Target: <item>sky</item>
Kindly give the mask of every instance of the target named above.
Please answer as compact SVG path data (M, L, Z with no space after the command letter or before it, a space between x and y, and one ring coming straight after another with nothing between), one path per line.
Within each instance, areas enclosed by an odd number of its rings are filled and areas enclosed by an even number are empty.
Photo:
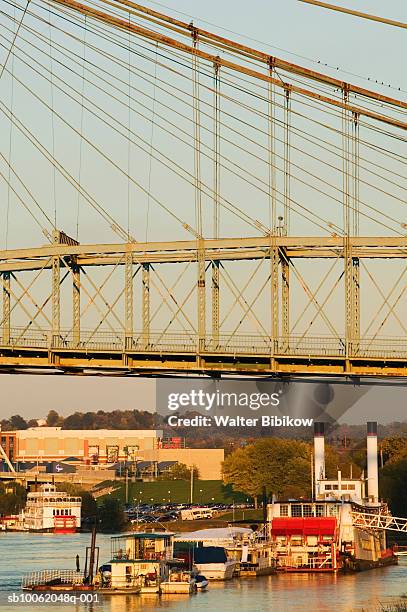
M284 59L322 70L366 87L371 87L367 77L385 84L381 90L395 97L404 97L407 86L405 30L355 18L301 3L296 0L253 0L246 2L231 0L208 0L203 1L177 0L160 3L145 0L145 5L181 18L193 19L194 24L265 50ZM0 408L2 417L17 413L27 417L44 416L50 408L66 414L76 410L112 410L118 408L151 409L154 403L154 380L132 379L48 376L17 376L1 375L0 380ZM398 20L407 21L407 3L403 0L389 0L385 3L379 0L342 1L337 4ZM400 418L389 405L386 419ZM20 239L24 242L24 227L21 227Z

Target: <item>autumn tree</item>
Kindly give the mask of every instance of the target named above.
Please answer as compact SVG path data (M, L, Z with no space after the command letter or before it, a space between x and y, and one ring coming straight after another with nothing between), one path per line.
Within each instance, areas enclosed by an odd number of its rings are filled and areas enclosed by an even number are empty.
M27 493L24 487L18 483L8 483L6 484L0 483L0 515L18 514L24 507L26 502Z
M223 466L223 476L225 484L232 484L234 489L255 497L261 494L264 486L268 495L275 494L279 496L309 496L311 492L311 446L305 442L294 440L288 440L273 438L265 438L257 441L243 448L238 448L225 459Z

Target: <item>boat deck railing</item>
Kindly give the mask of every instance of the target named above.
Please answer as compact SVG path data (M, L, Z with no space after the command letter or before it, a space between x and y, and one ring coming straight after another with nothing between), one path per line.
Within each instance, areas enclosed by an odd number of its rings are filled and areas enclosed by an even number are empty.
M52 570L43 570L31 572L22 576L22 588L27 589L42 585L47 585L51 586L58 583L75 585L83 583L83 573L68 569L54 569Z

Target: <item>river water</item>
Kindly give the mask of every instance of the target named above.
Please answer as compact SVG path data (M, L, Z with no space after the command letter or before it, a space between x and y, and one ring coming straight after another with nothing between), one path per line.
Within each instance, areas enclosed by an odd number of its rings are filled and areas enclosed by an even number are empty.
M401 600L407 603L407 558L402 558L399 565L355 574L341 575L329 575L281 574L259 578L236 579L223 583L211 583L207 591L192 596L176 595L158 597L154 596L106 596L99 603L85 604L33 604L9 603L9 598L13 593L20 594L21 577L24 573L44 569L75 569L75 558L78 553L83 570L85 548L90 542L90 534L63 535L43 534L0 533L0 611L5 612L40 609L54 612L61 610L80 612L127 612L159 609L216 612L235 612L240 611L261 612L273 609L277 611L309 611L371 612ZM100 563L110 559L110 536L98 535L98 545L100 549Z

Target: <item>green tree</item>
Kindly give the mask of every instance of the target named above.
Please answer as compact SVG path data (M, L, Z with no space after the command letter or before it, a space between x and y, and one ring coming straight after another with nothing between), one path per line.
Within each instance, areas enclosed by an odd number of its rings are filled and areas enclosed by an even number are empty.
M47 426L52 427L58 426L62 425L63 421L63 418L59 415L57 411L51 409L48 413L46 421Z
M60 491L64 491L69 494L73 496L81 497L82 502L81 509L81 515L82 519L96 517L98 513L98 509L96 501L92 494L88 491L72 483L62 483L57 485L57 489Z
M123 505L119 499L108 495L102 502L99 508L99 522L101 531L110 533L123 531L127 523L126 517L125 517Z
M18 483L8 483L6 484L0 483L0 515L18 514L25 506L27 494L26 489Z
M191 468L186 465L182 463L177 463L170 467L168 471L159 478L165 480L189 480L191 477ZM192 467L193 471L194 479L199 479L199 470L195 465Z
M392 512L395 516L407 517L407 456L397 461L389 461L380 471L379 483L381 496L389 505Z
M400 459L407 458L407 437L390 437L384 439L381 444L381 448L383 455L384 463L391 462L398 462Z
M27 429L28 425L24 418L19 415L13 415L10 419L11 428L14 430L23 430Z
M254 497L261 494L264 485L268 495L273 493L281 497L294 494L298 496L309 496L311 492L311 446L303 441L266 438L257 441L243 448L237 449L226 458L223 465L223 475L225 484L232 484L234 489Z

